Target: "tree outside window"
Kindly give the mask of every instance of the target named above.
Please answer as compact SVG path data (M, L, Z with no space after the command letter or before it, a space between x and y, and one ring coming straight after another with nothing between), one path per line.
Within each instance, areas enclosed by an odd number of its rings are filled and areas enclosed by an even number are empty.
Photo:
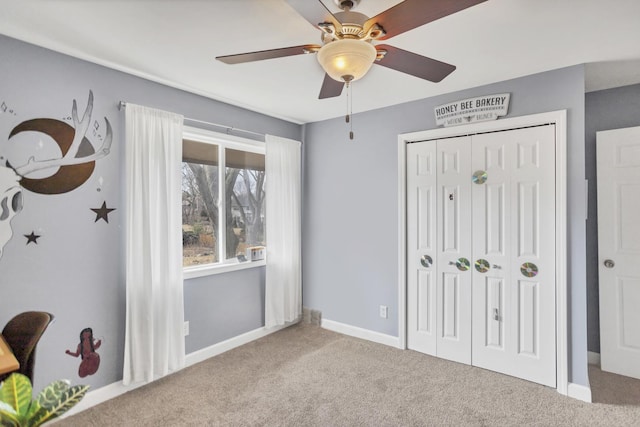
M232 148L205 142L193 141L184 139L183 144L182 188L183 222L183 267L219 263L245 254L246 247L265 245L265 189L264 154Z

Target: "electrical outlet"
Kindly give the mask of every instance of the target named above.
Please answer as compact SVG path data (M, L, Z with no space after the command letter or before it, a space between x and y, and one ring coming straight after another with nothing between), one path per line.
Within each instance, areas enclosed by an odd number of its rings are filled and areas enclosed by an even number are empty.
M183 330L184 336L188 336L189 334L189 321L185 321L183 325Z
M380 305L379 310L379 314L381 318L385 318L385 320L388 316L388 307L383 305Z

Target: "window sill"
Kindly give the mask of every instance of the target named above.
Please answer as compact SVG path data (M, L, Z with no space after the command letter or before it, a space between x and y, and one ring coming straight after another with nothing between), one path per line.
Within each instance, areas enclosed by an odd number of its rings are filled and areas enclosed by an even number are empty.
M183 269L183 279L186 280L200 277L213 275L235 271L265 266L267 261L263 259L258 261L232 262L221 264L192 267L187 267Z

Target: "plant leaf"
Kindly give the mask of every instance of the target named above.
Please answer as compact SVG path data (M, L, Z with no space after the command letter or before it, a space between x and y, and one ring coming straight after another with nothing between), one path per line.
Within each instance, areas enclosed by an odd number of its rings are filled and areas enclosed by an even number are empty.
M0 426L3 427L18 427L20 426L17 421L9 420L11 419L0 418Z
M58 380L51 383L41 391L38 395L36 399L40 405L40 406L48 409L51 407L55 406L61 395L70 388L70 382L67 380Z
M79 385L68 387L61 393L56 396L54 390L56 390L54 385L59 382L54 382L41 392L38 398L38 402L41 406L37 412L29 419L29 426L36 427L64 413L73 407L83 398L90 386L86 385ZM43 394L47 396L41 402L40 398Z
M0 388L0 401L4 402L13 407L17 414L18 420L27 414L32 398L32 387L29 378L19 373L13 373L3 382Z
M14 408L9 404L5 402L1 401L0 402L0 413L6 412L12 414L16 414L16 412Z
M29 410L26 416L26 420L28 421L28 420L32 419L35 414L41 407L38 401L36 400L32 400Z
M0 426L4 427L15 426L19 426L20 421L17 417L17 413L13 407L7 403L0 401Z

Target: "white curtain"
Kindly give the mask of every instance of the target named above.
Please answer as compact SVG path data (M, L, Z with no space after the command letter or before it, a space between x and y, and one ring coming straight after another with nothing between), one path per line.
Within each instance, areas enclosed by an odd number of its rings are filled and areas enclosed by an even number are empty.
M266 179L266 222L267 254L265 304L265 324L267 328L298 320L302 312L301 247L301 142L268 135L266 141L265 173Z
M185 354L183 330L184 313L183 298L181 215L181 160L183 117L175 114L127 103L126 114L126 316L125 355L122 383L127 384L142 381L148 382L184 367Z

